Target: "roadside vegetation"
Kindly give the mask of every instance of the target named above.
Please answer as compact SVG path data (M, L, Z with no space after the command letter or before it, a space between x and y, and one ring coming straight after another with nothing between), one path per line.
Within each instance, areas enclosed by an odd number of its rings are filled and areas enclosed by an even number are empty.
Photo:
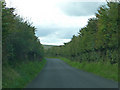
M3 67L3 75L2 79L3 77L3 82L1 83L3 83L2 87L5 88L25 88L27 85L29 83L35 78L42 69L44 66L46 62L46 61L44 58L41 62L39 61L27 61L23 63L19 64L19 63L16 64L18 65L13 67L9 65L9 64Z
M2 70L2 87L5 88L21 88L26 87L24 86L33 79L43 67L46 61L45 62L44 55L44 49L38 38L35 35L36 28L28 21L22 18L18 15L14 13L15 8L8 8L5 3L3 3L2 8Z
M120 16L118 11L120 11L120 4L117 2L107 2L107 5L100 6L98 10L95 14L96 17L94 18L90 18L87 25L85 27L81 28L78 34L80 35L76 36L74 35L70 42L66 43L63 44L65 45L57 46L50 48L46 51L46 55L52 57L64 57L70 60L63 59L64 61L73 66L90 72L93 72L102 76L113 79L117 81L118 79L118 63L120 63L120 61L118 55L119 46L118 44L119 32L118 32L120 24Z
M82 70L93 73L95 74L103 77L109 79L116 81L118 81L118 64L114 64L112 65L109 63L104 64L100 62L92 62L90 63L86 62L86 61L81 63L79 62L72 61L66 58L60 57L58 58L62 60L71 66L76 68Z
M112 65L113 64L108 63L110 62L105 63L101 62L91 62L89 63L85 61L80 63L79 61L77 62L78 61L73 61L67 58L63 57L46 57L49 58L56 58L62 60L69 65L73 67L84 71L89 72L102 77L115 81L119 81L118 76L119 76L118 72L119 74L118 69L118 64L117 63Z

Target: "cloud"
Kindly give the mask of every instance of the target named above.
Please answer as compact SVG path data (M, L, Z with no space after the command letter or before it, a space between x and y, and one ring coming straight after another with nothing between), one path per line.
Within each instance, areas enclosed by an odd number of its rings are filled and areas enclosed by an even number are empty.
M79 2L82 0L6 0L7 4L7 6L11 7L15 7L16 9L16 13L20 14L22 17L30 19L31 22L33 22L33 27L34 25L37 29L36 30L36 36L39 37L40 40L42 44L63 45L63 43L70 41L73 35L77 35L77 32L78 34L80 28L84 27L86 25L89 18L95 17L94 13L96 12L98 7L102 4L101 2L97 3L98 2ZM87 0L83 0L85 1ZM92 1L94 0L90 0Z
M42 36L38 35L41 43L43 44L52 45L62 45L66 42L69 42L73 36L73 35L77 35L78 30L79 32L79 27L77 28L73 28L69 27L71 28L56 28L56 30L48 30L51 31L50 33L45 36Z
M36 35L41 37L46 36L50 34L56 33L60 34L57 36L64 36L69 37L69 35L74 34L76 34L80 28L85 27L83 26L87 25L87 22L89 18L95 17L96 16L91 16L81 17L83 16L79 17L71 17L69 16L63 19L58 18L55 22L51 21L51 24L46 24L40 23L42 24L38 23L40 24L36 23L35 25L37 25L36 28L37 28Z
M60 6L62 11L66 14L70 16L87 16L94 15L94 12L95 14L97 10L100 6L101 5L105 4L105 2L71 2L67 3L61 3L61 5Z
M44 37L54 33L57 29L58 28L50 27L44 27L40 26L42 27L38 26L37 27L36 35L39 37Z
M58 31L55 32L56 37L62 39L71 39L73 35L77 35L77 34L79 31L79 27L73 28L75 27L72 27L68 28L62 28Z
M54 28L48 27L44 28L46 27L42 28L44 27L41 28L40 26L36 32L36 35L39 37L45 37L50 36L48 37L54 36L61 39L72 39L70 38L74 35L72 34L77 34L78 30L79 32L79 27L73 28L74 27L64 28L65 27L61 28L58 27Z
M37 26L37 30L36 34L39 38L42 44L45 44L52 45L50 44L54 45L52 44L57 45L63 45L63 43L70 41L70 39L74 36L72 35L77 35L79 31L79 29L85 26L86 24L87 26L87 23L88 19L93 17L95 16L87 16L85 17L79 17L75 18L77 17L73 17L66 19L69 20L65 22L63 21L64 24L60 24L63 22L56 22L56 24L52 24L48 25L47 24L45 25Z
M48 37L39 37L41 43L45 45L64 45L65 42L68 42L72 39L64 39L54 38L52 37L48 39Z

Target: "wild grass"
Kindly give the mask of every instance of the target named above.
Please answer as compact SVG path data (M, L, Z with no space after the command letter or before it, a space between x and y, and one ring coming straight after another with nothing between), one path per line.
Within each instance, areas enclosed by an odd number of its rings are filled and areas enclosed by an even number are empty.
M2 88L23 88L31 81L35 78L42 69L44 66L46 62L45 58L44 60L40 61L29 61L24 63L20 63L20 65L18 62L17 66L14 67L14 68L9 65L3 66L3 71L2 76L4 77L2 77L3 79L2 84Z
M85 62L79 63L81 62L75 62L74 60L74 62L66 58L62 57L56 57L62 60L71 66L76 68L79 69L84 70L84 71L93 73L99 76L103 76L102 77L116 81L118 81L118 64L113 64L113 65L109 63L97 62Z

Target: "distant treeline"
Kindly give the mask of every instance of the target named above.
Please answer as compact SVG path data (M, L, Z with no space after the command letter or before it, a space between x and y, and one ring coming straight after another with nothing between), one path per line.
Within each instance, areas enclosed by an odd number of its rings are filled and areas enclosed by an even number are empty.
M118 11L120 11L120 4L117 2L107 2L107 5L104 5L100 6L95 15L97 17L93 18L90 18L87 25L83 28L80 29L78 37L74 35L71 41L67 43L64 43L64 45L54 47L50 48L47 52L47 55L52 56L61 56L69 58L72 60L82 62L82 61L95 62L101 61L102 62L110 62L111 64L116 63L118 63L118 29L120 29L120 28L117 27L120 25L120 20Z
M21 62L29 60L42 60L44 52L43 54L43 47L40 42L38 38L35 36L35 32L36 28L30 23L26 20L25 20L18 15L14 13L15 8L10 8L6 7L5 3L3 3L2 10L2 56L3 66L6 62L13 65L14 64L17 62Z

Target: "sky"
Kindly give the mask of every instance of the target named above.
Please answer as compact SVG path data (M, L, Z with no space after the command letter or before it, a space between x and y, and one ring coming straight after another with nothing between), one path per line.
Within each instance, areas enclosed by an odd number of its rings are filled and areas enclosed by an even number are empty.
M40 40L41 43L45 45L62 45L70 41L73 35L78 35L79 30L87 25L87 22L89 18L91 18L95 17L95 13L96 13L100 6L106 4L105 0L67 0L6 0L6 3L8 7L12 7L16 8L15 13L16 13L33 24L36 28L36 35Z

